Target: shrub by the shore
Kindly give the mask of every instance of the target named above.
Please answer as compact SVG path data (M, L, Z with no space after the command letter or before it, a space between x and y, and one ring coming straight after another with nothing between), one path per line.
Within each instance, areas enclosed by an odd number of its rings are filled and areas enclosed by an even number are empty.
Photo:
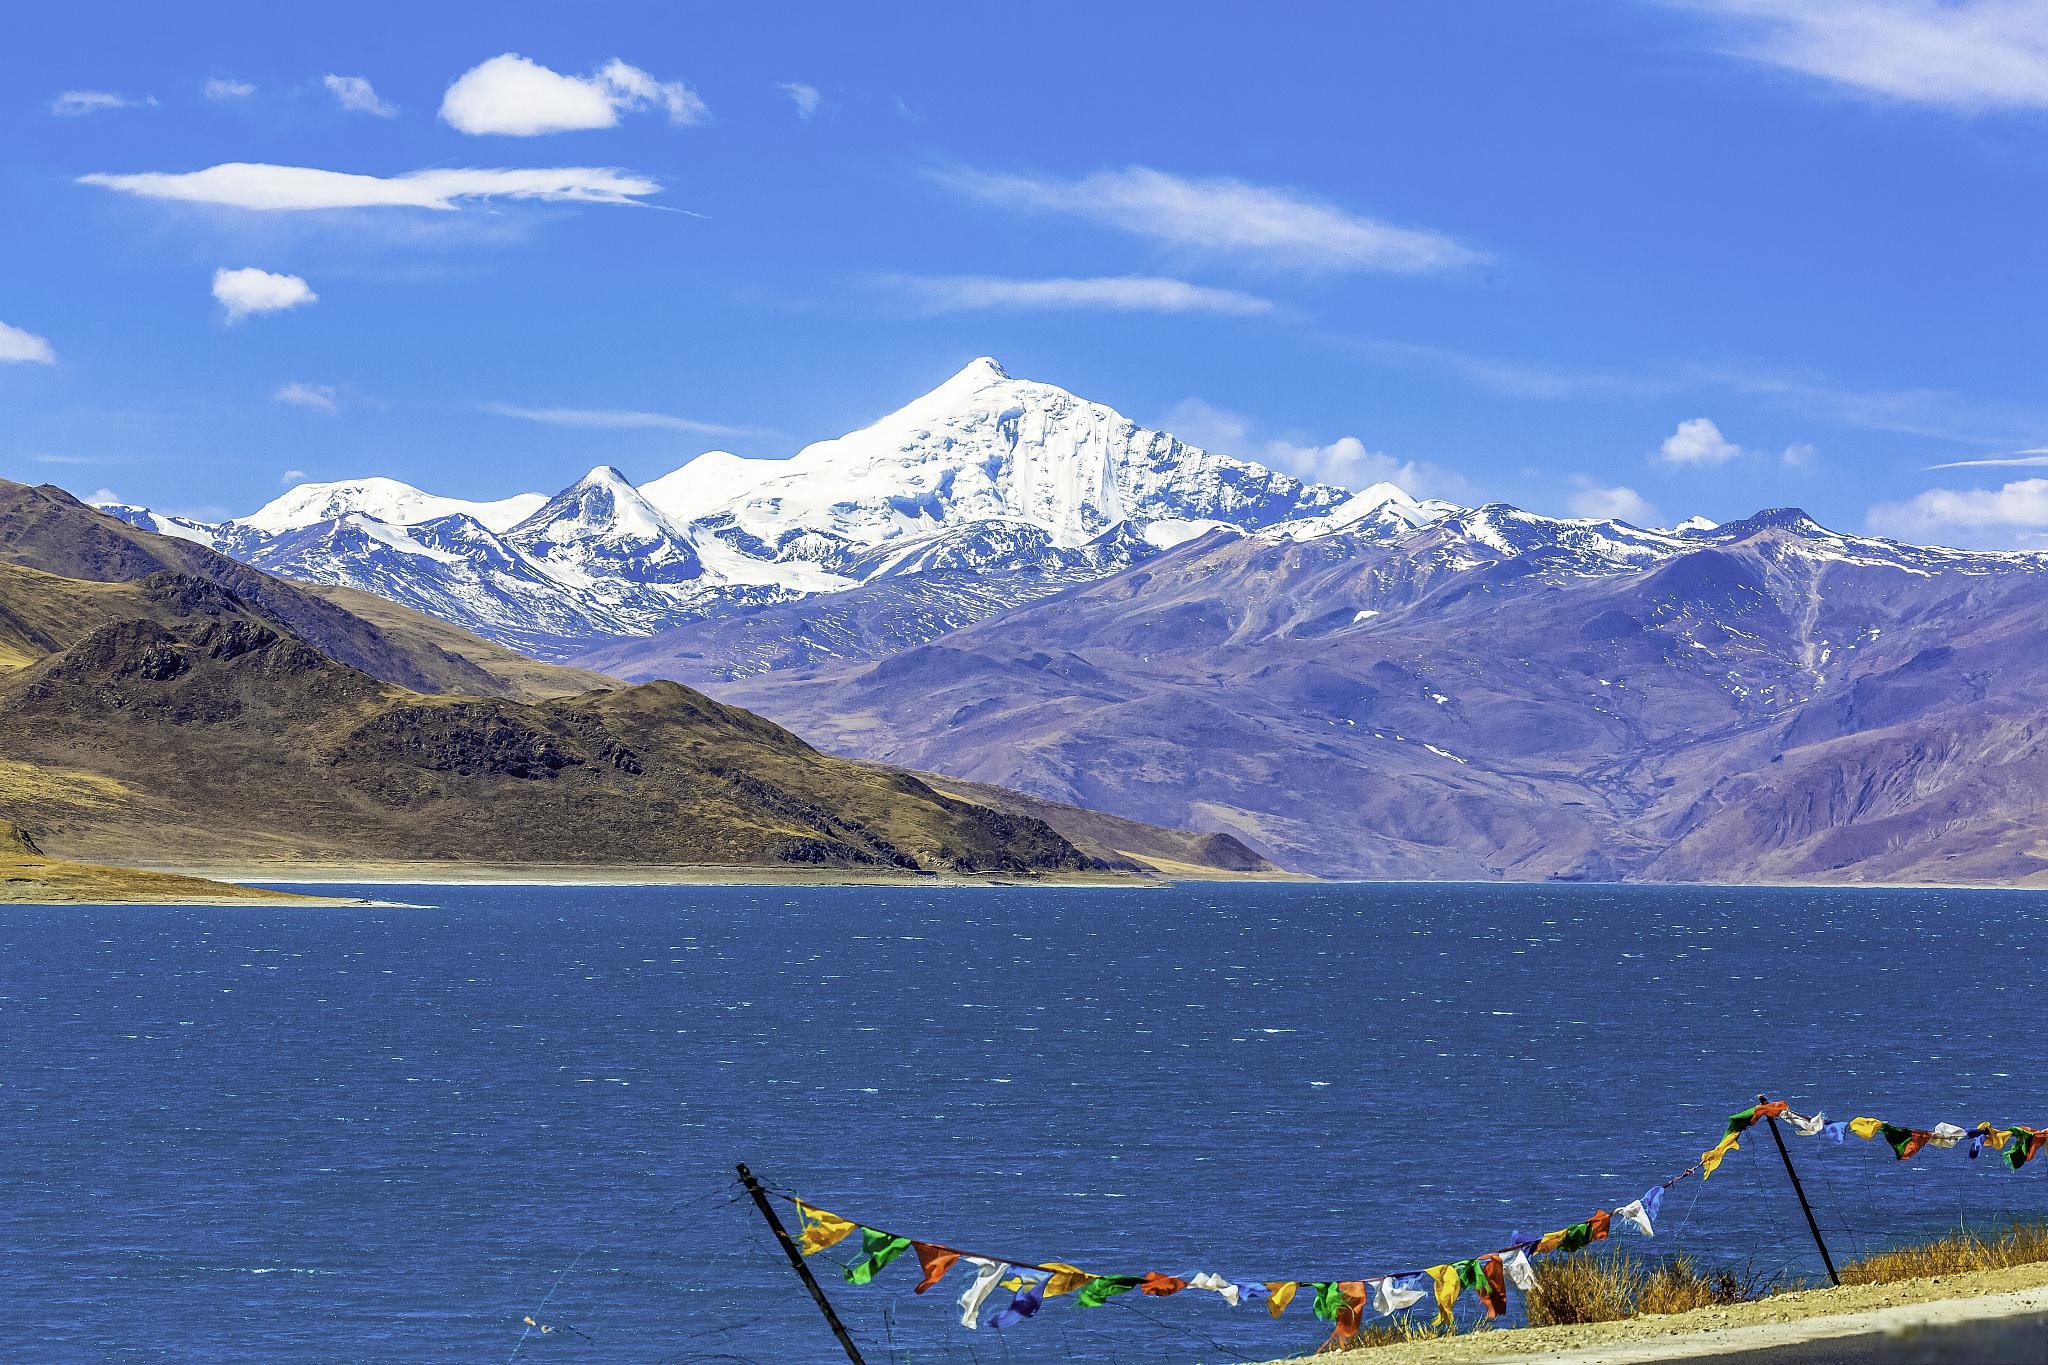
M1613 1321L1644 1314L1671 1314L1711 1305L1734 1303L1753 1296L1754 1280L1727 1270L1703 1274L1686 1255L1651 1263L1629 1254L1602 1256L1583 1253L1542 1263L1535 1289L1526 1297L1526 1311L1531 1326L1571 1325Z
M2048 1221L2021 1222L1988 1240L1964 1228L1935 1240L1900 1246L1860 1257L1838 1268L1842 1284L1866 1284L1997 1269L2048 1260Z

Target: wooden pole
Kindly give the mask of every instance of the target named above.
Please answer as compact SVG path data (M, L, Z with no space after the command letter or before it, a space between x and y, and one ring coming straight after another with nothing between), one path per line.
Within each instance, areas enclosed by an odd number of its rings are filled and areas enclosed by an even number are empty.
M1806 1197L1774 1116L1767 1121L1814 1241L1818 1249L1832 1285L1839 1286L1840 1280L1809 1203ZM1759 1105L1768 1103L1767 1097L1760 1094L1758 1100Z
M803 1256L775 1212L766 1194L744 1162L737 1164L738 1176L824 1318L853 1365L866 1365L863 1357L805 1262Z

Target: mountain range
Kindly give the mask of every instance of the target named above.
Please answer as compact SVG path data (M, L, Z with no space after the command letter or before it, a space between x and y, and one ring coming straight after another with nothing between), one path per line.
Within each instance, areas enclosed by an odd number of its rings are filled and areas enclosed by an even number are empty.
M377 592L532 653L632 678L674 678L752 708L836 752L969 779L1151 823L1231 835L1286 866L1333 876L1677 880L2034 880L2048 855L2035 814L2048 787L2039 738L2048 557L1935 549L1834 532L1793 508L1664 529L1419 500L1388 484L1352 492L1204 451L983 359L875 425L776 462L709 453L640 488L602 467L558 494L459 506L384 479L305 487L238 522L174 525L141 508L116 514L206 542L278 573Z
M358 591L285 581L185 539L142 530L80 504L60 490L0 482L0 815L30 849L81 861L278 868L506 864L826 869L901 876L920 873L1093 874L1149 871L1149 865L1100 841L1144 847L1182 873L1191 865L1258 871L1266 865L1232 842L1139 826L979 787L969 796L939 790L933 778L827 756L778 726L671 681L632 685L582 670L535 662L453 626ZM1045 816L1073 820L1071 840Z

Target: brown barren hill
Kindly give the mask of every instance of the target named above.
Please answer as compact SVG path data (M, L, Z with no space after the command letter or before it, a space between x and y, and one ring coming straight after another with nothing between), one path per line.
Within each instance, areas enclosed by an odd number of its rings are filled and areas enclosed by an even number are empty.
M60 858L166 865L247 861L518 863L827 868L894 873L1078 874L1108 870L1039 820L942 795L916 776L831 758L763 719L671 682L537 695L592 676L508 657L439 623L424 629L399 609L371 616L193 545L130 528L54 490L0 483L0 815L35 831Z

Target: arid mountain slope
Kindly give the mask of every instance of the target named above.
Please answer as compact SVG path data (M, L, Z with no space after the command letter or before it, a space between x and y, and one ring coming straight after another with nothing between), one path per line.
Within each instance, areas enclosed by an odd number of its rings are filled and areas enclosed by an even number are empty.
M1607 546L1601 564L1546 535L1522 551L1508 517L1481 509L1387 544L1337 535L1301 540L1217 533L1126 571L868 664L771 674L722 686L720 693L806 731L828 749L971 778L1162 824L1229 832L1284 864L1332 876L2022 882L2042 875L2048 732L2048 575L2032 557L1963 555L1840 537L1789 511L1722 528L1694 549L1663 547L1640 568Z

